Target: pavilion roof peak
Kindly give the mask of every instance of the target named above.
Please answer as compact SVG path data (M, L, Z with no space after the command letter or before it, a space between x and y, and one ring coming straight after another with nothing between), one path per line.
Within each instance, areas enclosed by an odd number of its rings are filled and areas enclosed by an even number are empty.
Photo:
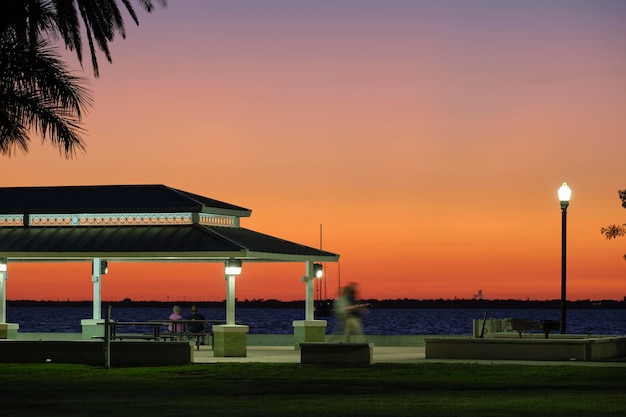
M67 186L11 187L0 187L0 214L36 214L40 213L53 214L97 213L173 213L182 212L212 214L240 217L249 217L252 210L160 184L149 185L113 185Z

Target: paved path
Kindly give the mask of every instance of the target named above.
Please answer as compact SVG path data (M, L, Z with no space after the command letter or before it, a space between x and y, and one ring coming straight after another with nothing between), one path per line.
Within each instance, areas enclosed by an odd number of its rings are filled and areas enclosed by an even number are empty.
M291 346L248 346L247 351L247 357L215 357L210 347L202 345L200 351L194 349L194 363L242 362L300 363L300 351ZM374 363L412 363L421 361L425 361L425 351L424 347L378 347L374 346Z
M589 366L626 367L626 361L606 362L571 361L526 361L484 360L459 360L425 359L425 347L390 347L374 346L374 363L381 363L465 363L488 364L512 364L552 366L556 365ZM250 362L281 363L300 363L300 351L295 349L291 346L247 346L247 357L215 357L209 346L201 346L200 351L194 350L194 363Z

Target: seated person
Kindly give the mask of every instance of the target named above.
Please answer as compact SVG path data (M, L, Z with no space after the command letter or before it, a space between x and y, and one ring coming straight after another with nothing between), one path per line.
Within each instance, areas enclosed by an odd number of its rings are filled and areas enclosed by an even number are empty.
M181 314L181 307L177 305L176 304L173 308L173 313L169 316L169 320L181 320L184 318ZM185 329L184 328L183 324L171 324L167 327L170 332L174 332L178 333L183 331Z
M204 316L198 312L198 309L196 305L192 305L194 306L191 306L191 314L186 318L189 320L205 320L205 316ZM205 328L205 323L191 323L189 326L189 331L193 333L203 332Z

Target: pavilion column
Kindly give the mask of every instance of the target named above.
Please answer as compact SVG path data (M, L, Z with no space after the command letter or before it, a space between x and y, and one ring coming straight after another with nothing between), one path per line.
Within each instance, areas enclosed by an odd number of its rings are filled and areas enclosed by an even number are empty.
M106 261L103 261L99 258L93 258L92 263L92 275L91 279L93 284L92 317L93 318L81 320L82 330L82 339L90 339L94 337L104 337L104 321L101 317L101 276L107 273L102 269L106 267Z
M305 320L297 320L293 321L294 333L294 347L300 350L300 343L311 342L325 342L327 322L326 320L316 320L314 314L315 310L314 299L314 286L315 282L314 265L313 261L306 261L306 275L301 278L306 285L305 312Z
M7 258L0 258L0 339L17 338L17 333L20 325L16 323L6 323L6 282L8 277Z
M102 273L101 268L102 264L101 263L100 258L94 258L92 268L93 273L92 276L93 289L92 312L92 319L95 320L101 319L101 277Z
M313 268L313 262L306 262L306 271L305 282L306 286L305 307L305 320L315 320L315 314L314 316L315 308L314 300L315 290L315 278Z
M235 287L236 277L233 275L226 276L227 284L226 310L226 325L235 325Z
M6 323L6 291L7 269L7 262L6 258L0 258L0 323Z
M238 262L238 271L231 273L229 265L229 261L226 261L225 269L226 291L226 325L213 325L214 349L214 356L219 357L247 357L247 334L249 330L249 326L245 325L237 325L235 318L235 305L236 301L235 292L236 275L241 272L241 261Z

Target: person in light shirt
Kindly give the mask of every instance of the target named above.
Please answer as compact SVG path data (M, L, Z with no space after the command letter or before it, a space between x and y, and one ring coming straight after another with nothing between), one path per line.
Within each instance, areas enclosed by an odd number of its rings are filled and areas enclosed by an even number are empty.
M174 305L172 314L169 316L169 320L179 320L183 319L183 317L181 313L181 307L177 305ZM170 332L174 332L178 333L183 331L183 324L171 324L167 327Z

